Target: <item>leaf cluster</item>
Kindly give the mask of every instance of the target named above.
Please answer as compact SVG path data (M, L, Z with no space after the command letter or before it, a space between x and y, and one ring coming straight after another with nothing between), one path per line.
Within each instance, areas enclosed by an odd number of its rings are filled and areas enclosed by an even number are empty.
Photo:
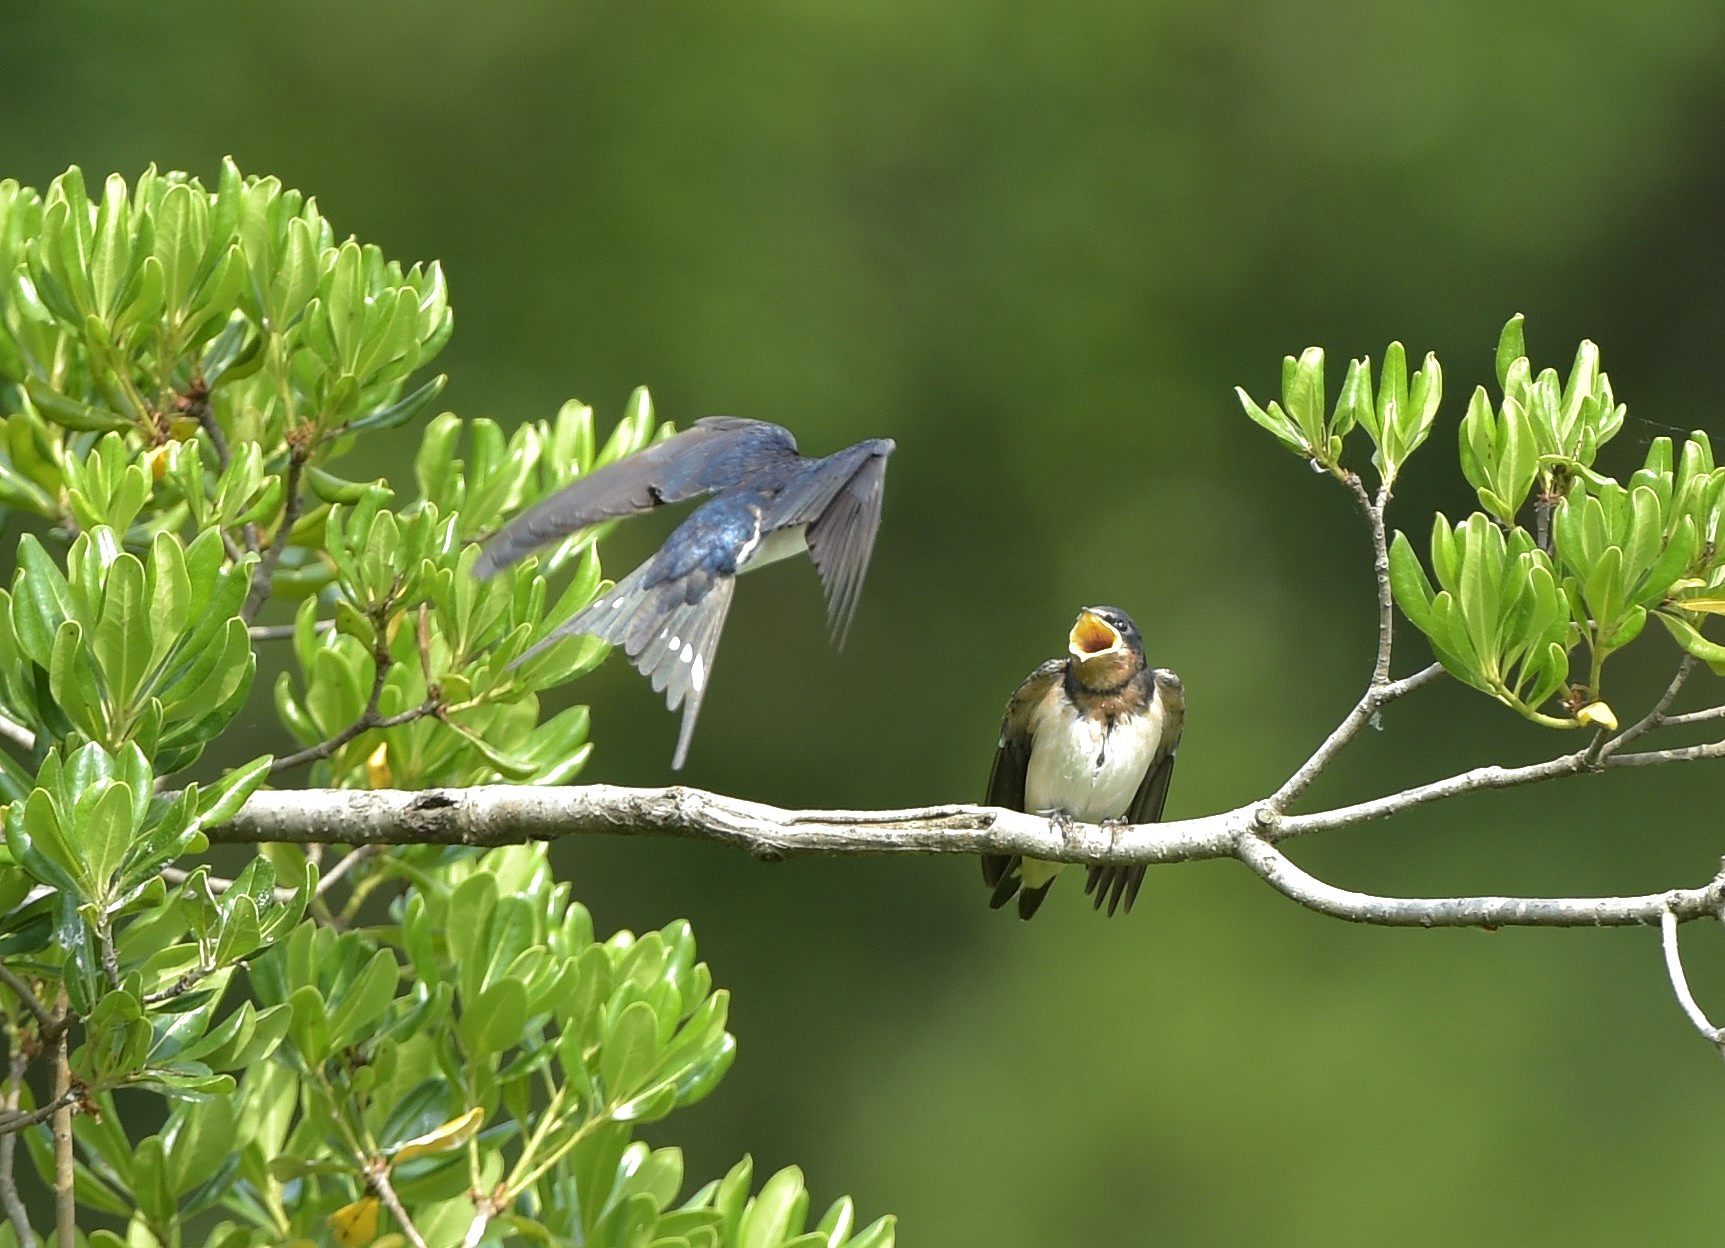
M1643 463L1622 483L1598 468L1599 453L1622 429L1626 416L1592 342L1582 342L1566 379L1550 368L1535 372L1526 354L1521 316L1505 325L1495 356L1499 399L1476 387L1458 431L1460 465L1482 508L1455 523L1437 514L1427 548L1430 572L1406 534L1397 531L1387 550L1394 600L1449 673L1535 722L1554 727L1615 726L1603 675L1608 660L1640 637L1650 616L1690 655L1725 675L1725 645L1704 635L1706 619L1725 610L1725 474L1704 431L1695 431L1678 447L1669 436L1653 439ZM1380 474L1379 517L1408 452L1426 439L1441 398L1441 374L1434 358L1403 388L1400 346L1392 344L1375 401L1367 362L1354 361L1335 408L1325 412L1320 349L1285 361L1282 402L1261 410L1241 391L1247 414L1316 466L1345 479L1353 476L1342 460L1348 432L1359 426L1371 437Z
M135 1245L426 1242L562 1242L690 1248L892 1244L890 1218L858 1230L848 1199L813 1220L799 1173L785 1169L753 1193L750 1165L684 1194L681 1153L633 1140L633 1131L709 1094L735 1057L724 991L715 991L686 924L596 940L588 914L550 874L542 850L358 849L337 861L321 847L268 846L228 880L202 860L209 833L261 786L297 774L343 789L568 782L591 755L587 707L544 713L540 696L601 663L606 647L578 636L521 657L603 590L599 526L484 582L472 576L480 542L513 513L662 432L644 388L603 440L585 403L515 426L442 412L412 432L446 381L420 375L448 339L453 319L440 266L403 264L335 231L314 200L225 162L213 188L179 173L108 178L93 196L75 168L40 192L0 181L0 510L30 525L0 607L0 712L15 750L0 750L0 1031L16 1064L3 1091L30 1111L61 1035L74 1096L75 1194L90 1242ZM272 687L284 745L200 785L183 777L249 708L260 647L283 642L287 663ZM343 476L340 460L364 438L388 439L411 476L395 483ZM57 1179L48 1126L0 1116L48 1183Z

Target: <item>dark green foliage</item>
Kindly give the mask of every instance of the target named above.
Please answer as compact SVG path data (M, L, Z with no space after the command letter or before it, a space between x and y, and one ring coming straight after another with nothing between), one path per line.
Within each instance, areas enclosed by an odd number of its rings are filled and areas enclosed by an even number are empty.
M561 1242L691 1248L892 1244L891 1218L858 1230L848 1199L813 1221L799 1172L784 1169L752 1196L750 1165L686 1194L680 1151L632 1141L633 1131L711 1093L736 1054L726 1008L686 924L600 941L537 845L489 852L413 847L334 861L320 849L270 845L230 881L199 862L209 828L231 817L258 788L304 767L317 785L364 788L567 782L591 752L585 706L542 719L537 695L598 665L606 647L575 637L512 669L529 646L590 602L602 586L596 529L485 583L470 574L480 539L521 506L654 438L658 424L643 390L602 445L584 404L514 430L442 413L408 434L444 386L422 372L450 335L448 295L438 265L404 267L335 232L312 200L226 164L213 191L180 174L108 179L93 200L75 169L38 193L0 182L0 506L33 517L9 592L0 591L0 706L21 748L1 761L0 957L18 984L0 990L8 1047L46 1068L62 1025L70 1039L77 1202L94 1244L403 1243L388 1192L429 1244ZM274 689L285 752L254 760L203 786L178 778L254 699L257 647L277 643L292 656ZM411 501L385 482L344 479L337 461L366 435L419 436ZM43 1179L55 1173L47 1123L21 1128ZM165 1098L166 1121L150 1135L134 1128L138 1092ZM293 623L272 633L253 627L274 601ZM37 1079L13 1085L28 1108Z

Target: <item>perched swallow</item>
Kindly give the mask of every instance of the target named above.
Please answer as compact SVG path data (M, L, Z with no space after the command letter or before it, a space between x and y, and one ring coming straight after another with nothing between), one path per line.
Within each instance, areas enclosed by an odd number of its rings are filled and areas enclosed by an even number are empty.
M1101 606L1082 609L1069 635L1069 658L1045 661L1018 687L1007 707L987 791L986 804L1038 814L1061 823L1147 823L1162 818L1186 709L1182 682L1172 671L1147 667L1141 634L1129 615L1115 607ZM990 904L997 909L1017 894L1020 918L1033 917L1063 864L1005 855L983 855L984 881L994 889ZM1145 866L1090 866L1085 891L1112 916L1121 903L1130 911L1146 870Z
M638 513L705 494L714 495L675 529L653 556L525 654L519 663L567 634L591 635L623 648L629 659L683 716L672 767L680 770L685 760L738 573L807 551L824 585L833 640L841 649L859 600L880 520L886 462L896 445L889 438L865 441L818 460L802 457L790 432L768 422L713 416L674 436L586 475L529 509L485 543L475 574L485 578L541 547L601 521Z

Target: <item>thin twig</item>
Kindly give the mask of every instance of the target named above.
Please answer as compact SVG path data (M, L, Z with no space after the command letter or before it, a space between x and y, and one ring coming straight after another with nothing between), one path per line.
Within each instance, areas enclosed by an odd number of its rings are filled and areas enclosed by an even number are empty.
M206 395L188 397L187 409L194 414L200 426L210 441L216 456L218 471L225 472L231 461L231 456L225 435L215 417Z
M54 1152L56 1235L58 1248L76 1248L77 1242L75 1187L75 1166L73 1148L73 1103L77 1098L77 1091L72 1085L69 1061L69 1028L61 1028L55 1047L52 1133ZM63 1011L70 1011L63 989L58 1007Z
M489 1197L482 1197L476 1200L476 1212L463 1241L463 1248L476 1248L483 1241L485 1232L495 1211Z
M35 746L35 735L31 730L7 716L0 714L0 738L8 741L26 752L34 751Z
M1388 483L1381 486L1375 498L1368 492L1358 474L1346 470L1338 475L1353 494L1367 521L1373 550L1373 568L1378 614L1378 637L1374 664L1365 693L1308 760L1266 802L1274 811L1283 811L1302 794L1316 778L1386 705L1442 675L1442 665L1436 664L1400 681L1390 680L1394 635L1394 603L1390 578L1385 512L1390 496Z
M371 1183L381 1200L394 1216L401 1231L415 1248L427 1248L426 1242L414 1224L395 1192L389 1178L387 1163L380 1161L371 1169Z
M204 882L212 896L220 896L236 886L236 881L228 878L212 875L205 875ZM176 886L184 885L192 878L195 872L175 867L163 867L160 874L166 883ZM287 904L292 902L296 895L295 890L277 886L273 891L275 900L279 903Z
M386 729L405 724L436 713L442 705L440 700L430 699L419 705L391 716L383 717L376 714L375 696L360 717L328 740L274 760L270 768L271 775L299 766L319 761L329 757L342 747L364 733L376 729Z
M1283 810L1303 793L1310 785L1385 706L1440 678L1445 673L1442 664L1434 663L1410 676L1381 685L1373 684L1320 746L1265 804L1278 811Z
M184 972L168 987L145 994L141 999L141 1003L146 1006L157 1005L180 997L214 973L217 967L201 967Z
M253 574L253 580L241 614L248 626L255 621L269 597L276 568L291 538L291 533L301 510L300 481L305 462L304 453L296 446L290 450L284 481L284 504L282 514L273 537Z
M1349 921L1386 926L1501 928L1511 926L1566 927L1643 925L1658 922L1665 913L1686 921L1716 914L1725 898L1725 873L1700 888L1633 896L1563 898L1484 896L1440 898L1400 898L1361 893L1333 886L1304 871L1268 841L1248 834L1239 841L1237 856L1276 891L1315 911Z
M0 1134L9 1135L50 1120L63 1109L78 1102L80 1093L75 1089L69 1089L58 1094L46 1104L32 1111L10 1113L0 1117Z
M296 635L296 624L284 625L253 625L248 628L248 635L251 641L256 642L290 640ZM335 622L327 619L316 621L313 626L313 632L320 635L334 630Z
M357 865L383 852L383 846L367 845L356 848L337 862L326 875L320 879L316 889L315 895L320 898Z
M1375 499L1369 496L1357 473L1348 472L1344 479L1364 511L1370 530L1373 552L1373 571L1376 584L1379 621L1378 647L1371 682L1375 687L1389 683L1392 654L1394 607L1390 577L1385 512L1390 496L1389 483L1382 484Z
M1681 960L1678 933L1679 916L1668 907L1660 916L1661 935L1665 961L1672 988L1680 1005L1697 1031L1718 1049L1725 1058L1725 1032L1713 1025L1691 991Z
M1725 718L1725 706L1717 706L1701 710L1674 715L1665 716L1661 722L1661 727L1674 728L1712 722Z
M0 1198L20 1248L36 1248L38 1241L17 1188L15 1173L16 1132L0 1132ZM17 1112L29 1059L19 1043L18 1029L14 1026L10 1032L11 1051L8 1076L0 1109L8 1117Z
M44 1039L50 1038L60 1022L24 980L4 964L0 962L0 981L18 997L25 1007L35 1017Z
M1274 838L1335 829L1398 814L1417 807L1469 793L1496 790L1573 775L1616 768L1656 765L1725 758L1725 741L1698 746L1614 754L1595 763L1589 760L1587 749L1520 767L1484 766L1380 798L1312 814L1274 817Z
M215 454L218 473L225 473L231 462L231 454L226 438L214 413L207 390L200 390L182 396L182 409L194 415L210 443ZM247 551L256 552L260 545L257 526L248 522L243 528ZM231 561L238 562L245 552L223 531L221 537Z
M1696 658L1685 653L1672 679L1663 693L1642 719L1613 737L1601 737L1589 752L1591 758L1596 761L1607 757L1649 732L1668 723L1666 714L1694 670Z
M111 988L117 992L122 985L117 951L113 938L111 922L104 916L95 925L102 966Z

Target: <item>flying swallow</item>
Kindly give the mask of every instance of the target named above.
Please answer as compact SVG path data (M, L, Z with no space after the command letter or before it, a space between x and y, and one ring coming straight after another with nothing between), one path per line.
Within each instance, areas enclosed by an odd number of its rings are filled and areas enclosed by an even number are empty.
M1082 609L1068 636L1068 658L1045 661L1018 687L1008 704L987 789L986 804L1042 815L1060 823L1144 823L1161 819L1185 716L1184 686L1174 672L1147 666L1140 632L1129 615L1116 607L1099 606ZM996 909L1017 894L1019 917L1029 919L1036 913L1063 864L1005 855L983 855L982 870ZM1090 866L1085 889L1111 916L1122 903L1129 912L1140 889L1145 866Z
M841 649L856 610L880 520L887 457L896 449L892 439L867 440L820 459L802 457L790 432L775 424L731 417L709 417L676 435L581 477L526 511L487 541L474 571L485 578L543 546L596 523L704 495L713 495L676 528L654 555L517 660L521 662L567 634L591 635L623 648L631 663L665 694L669 710L684 709L672 767L684 764L738 573L807 551L818 571L827 597L829 625Z

